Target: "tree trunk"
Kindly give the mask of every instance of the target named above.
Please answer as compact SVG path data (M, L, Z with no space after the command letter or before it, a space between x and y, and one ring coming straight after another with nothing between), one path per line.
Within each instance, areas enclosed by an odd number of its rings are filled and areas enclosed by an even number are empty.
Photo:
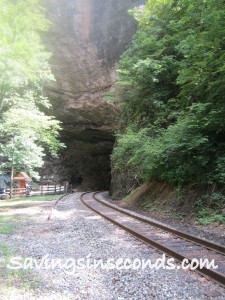
M14 169L14 136L13 138L13 142L12 157L12 162L10 174L10 199L12 198L13 190L13 185Z
M13 188L13 164L12 162L10 177L10 198L12 198Z

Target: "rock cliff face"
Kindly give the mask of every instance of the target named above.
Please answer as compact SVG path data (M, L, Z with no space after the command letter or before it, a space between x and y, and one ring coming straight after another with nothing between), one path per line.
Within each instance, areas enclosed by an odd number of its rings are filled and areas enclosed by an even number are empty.
M116 64L120 56L128 46L136 29L135 21L127 13L128 9L146 2L142 0L43 0L47 14L52 23L50 31L44 39L47 49L52 52L51 65L57 82L51 86L47 87L46 92L51 100L53 107L52 113L63 122L64 132L62 136L68 148L63 154L61 159L62 163L57 172L63 168L65 179L69 179L74 185L80 185L85 189L107 189L110 181L110 163L109 156L113 146L114 138L113 133L118 112L118 108L113 104L108 103L104 100L104 96L113 86L116 76Z

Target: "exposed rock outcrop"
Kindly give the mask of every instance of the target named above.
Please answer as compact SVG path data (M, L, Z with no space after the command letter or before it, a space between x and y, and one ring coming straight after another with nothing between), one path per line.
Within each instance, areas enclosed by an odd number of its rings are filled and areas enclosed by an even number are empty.
M63 122L64 132L64 140L68 148L63 154L63 168L67 170L66 174L74 184L80 184L85 189L108 189L110 180L110 163L109 156L113 147L114 139L113 135L118 109L115 105L104 100L104 96L113 86L116 76L116 65L120 56L128 46L136 29L136 24L132 17L128 15L127 10L146 2L139 0L43 0L47 14L53 24L45 39L46 46L52 53L51 64L56 80L54 85L47 87L46 91L53 105L53 114Z

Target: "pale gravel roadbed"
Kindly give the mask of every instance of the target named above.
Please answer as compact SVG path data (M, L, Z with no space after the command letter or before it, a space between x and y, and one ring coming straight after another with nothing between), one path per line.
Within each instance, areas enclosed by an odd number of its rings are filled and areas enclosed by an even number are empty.
M114 225L95 214L82 204L79 199L80 193L67 196L57 204L57 209L53 210L51 218L47 220L51 208L38 205L34 213L28 212L25 220L21 220L18 229L11 235L0 235L0 242L15 246L17 250L15 256L31 257L40 262L43 257L48 254L48 259L54 260L57 258L64 262L69 258L74 261L83 258L90 257L90 261L103 259L104 263L108 259L128 258L132 260L136 258L154 261L163 255L159 252L139 241ZM24 290L18 287L5 288L1 285L0 299L7 300L60 299L110 300L135 299L139 300L164 299L225 299L224 289L193 272L178 270L149 269L141 270L118 270L88 269L76 270L68 275L65 269L56 268L52 270L43 268L39 270L32 270L32 278L36 278L38 282L37 288L33 290ZM220 292L221 296L217 295L216 291ZM209 297L210 293L213 297Z

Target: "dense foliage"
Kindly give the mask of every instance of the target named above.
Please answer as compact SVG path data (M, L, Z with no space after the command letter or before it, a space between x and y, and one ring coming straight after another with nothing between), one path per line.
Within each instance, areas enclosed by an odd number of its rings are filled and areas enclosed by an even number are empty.
M52 117L46 116L43 112L43 108L50 107L49 100L43 96L43 87L50 81L54 79L50 69L48 61L50 54L46 52L40 38L40 34L48 29L49 24L44 15L44 12L39 0L2 0L0 14L0 172L17 171L25 171L32 176L38 176L35 170L43 164L43 160L46 150L55 156L57 152L63 145L58 141L58 136L60 128L59 122Z
M138 22L138 30L129 49L122 55L119 67L119 97L122 109L116 146L112 155L114 170L127 167L145 181L156 180L182 186L190 184L216 185L224 185L225 181L225 9L223 0L148 0L145 9L137 9L132 12Z

